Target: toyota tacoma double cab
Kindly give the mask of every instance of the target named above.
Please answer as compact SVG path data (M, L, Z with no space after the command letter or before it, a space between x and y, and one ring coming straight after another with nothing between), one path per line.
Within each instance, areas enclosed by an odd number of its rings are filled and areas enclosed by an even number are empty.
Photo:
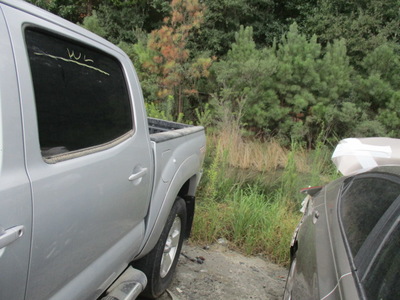
M73 299L134 299L140 294L152 298L158 297L168 287L179 256L183 240L189 236L194 214L196 188L200 179L206 144L204 128L147 118L141 88L136 73L128 56L116 46L78 26L21 0L0 0L0 251L0 299L14 300Z

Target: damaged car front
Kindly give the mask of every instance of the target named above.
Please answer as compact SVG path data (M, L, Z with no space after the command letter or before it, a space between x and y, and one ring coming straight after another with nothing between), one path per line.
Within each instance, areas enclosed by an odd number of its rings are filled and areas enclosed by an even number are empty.
M291 244L291 264L285 290L284 299L400 299L400 256L399 252L400 230L400 164L399 160L400 140L383 138L343 140L334 152L333 159L337 167L345 176L322 187L304 189L306 196L302 209L304 215L294 234Z

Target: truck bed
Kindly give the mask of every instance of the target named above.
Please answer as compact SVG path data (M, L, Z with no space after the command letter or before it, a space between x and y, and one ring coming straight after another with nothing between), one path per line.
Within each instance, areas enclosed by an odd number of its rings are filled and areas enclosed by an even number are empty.
M148 118L148 122L150 137L151 141L157 142L161 142L172 139L180 137L204 130L204 127L200 126L196 126L190 125L169 121L153 118Z

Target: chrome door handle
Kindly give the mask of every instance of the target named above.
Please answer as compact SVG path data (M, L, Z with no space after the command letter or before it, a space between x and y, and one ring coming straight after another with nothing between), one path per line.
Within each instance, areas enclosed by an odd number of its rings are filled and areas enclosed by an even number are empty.
M22 236L24 232L24 226L20 225L21 226L16 226L8 229L2 232L0 232L0 249L1 249L7 246Z
M148 169L146 168L141 168L138 172L133 174L128 177L129 181L133 181L138 179L146 175L148 171Z

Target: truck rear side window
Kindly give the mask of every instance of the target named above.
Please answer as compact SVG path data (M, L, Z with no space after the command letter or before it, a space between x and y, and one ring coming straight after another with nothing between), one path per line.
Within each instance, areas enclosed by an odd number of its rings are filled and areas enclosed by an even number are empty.
M25 36L30 64L34 89L38 123L40 144L42 156L47 157L109 144L133 130L132 114L129 96L123 72L120 63L113 57L92 47L70 40L33 28L28 28L25 32Z

